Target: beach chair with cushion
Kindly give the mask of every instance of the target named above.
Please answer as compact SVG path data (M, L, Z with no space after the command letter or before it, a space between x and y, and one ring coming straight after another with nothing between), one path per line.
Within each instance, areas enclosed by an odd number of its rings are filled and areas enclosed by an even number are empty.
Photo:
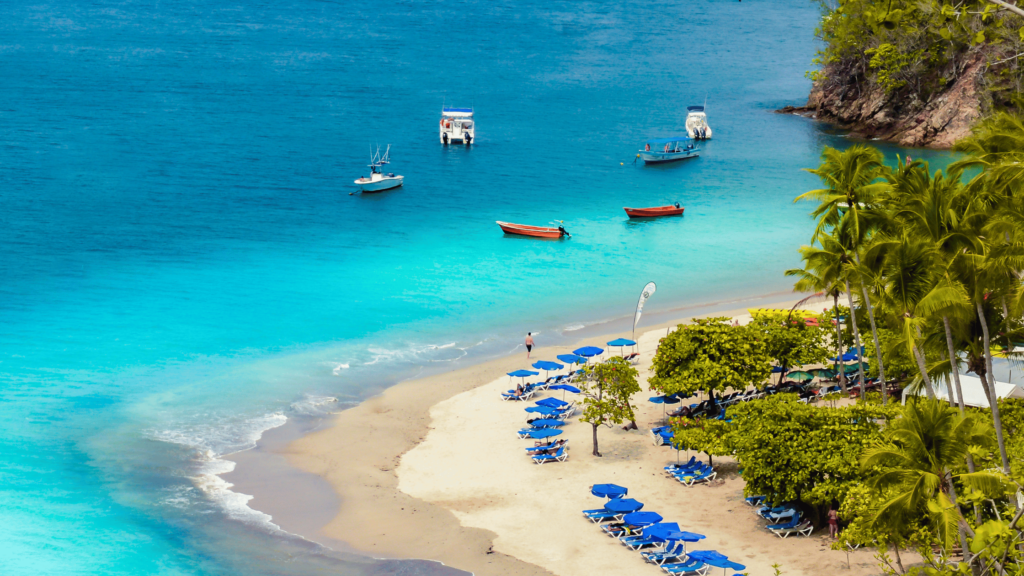
M583 511L584 515L590 520L595 523L601 523L617 519L621 514L603 509L597 510Z
M766 497L762 495L747 497L743 500L751 507L760 505L764 501Z
M661 568L670 574L696 574L701 575L706 574L710 567L701 561L691 559L680 563L668 563L661 565Z
M522 394L518 396L516 394L516 390L514 389L502 394L502 401L511 400L524 401L530 399L535 393L534 389L524 390Z
M536 464L544 464L550 462L565 462L568 457L568 447L564 445L557 450L555 454L548 454L538 455L531 457Z
M557 448L561 446L567 446L567 440L557 440L545 444L525 448L527 454L532 456L545 451Z
M683 474L677 475L676 478L678 481L686 486L692 486L698 483L709 483L717 476L717 472L710 470L711 471L705 470L698 472L687 475Z
M619 539L622 544L632 550L639 550L644 547L653 546L663 543L662 539L657 539L646 537L641 535L621 537Z
M806 520L802 521L796 518L788 523L767 526L768 530L781 538L786 538L790 535L795 534L800 534L808 537L813 530L813 526L810 521Z
M693 467L694 465L698 463L695 456L691 456L687 462L681 463L676 463L670 464L664 467L665 472L669 472L673 470L677 470L689 468Z
M660 566L667 562L676 560L685 556L685 542L668 542L665 548L658 550L651 550L640 552L646 561Z

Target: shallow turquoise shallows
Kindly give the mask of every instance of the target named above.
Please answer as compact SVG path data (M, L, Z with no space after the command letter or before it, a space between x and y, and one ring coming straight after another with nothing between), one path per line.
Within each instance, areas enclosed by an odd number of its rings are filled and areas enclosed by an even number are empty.
M427 574L445 570L422 562L400 565L330 553L280 533L216 475L232 466L220 456L251 447L263 432L288 420L361 399L403 376L513 350L531 330L542 347L589 323L630 314L640 290L649 279L659 284L648 310L788 289L782 270L798 265L794 250L810 236L809 207L791 200L817 183L800 169L816 165L822 147L850 142L811 120L771 112L806 99L817 11L807 0L648 2L227 2L219 0L56 2L0 4L0 459L0 573L26 575L394 573ZM680 133L688 105L705 103L714 135L699 159L661 168L633 164L644 139ZM391 145L391 170L405 176L404 188L375 196L349 195L376 145ZM439 113L443 103L476 108L477 139L470 149L437 143ZM495 220L541 225L564 219L572 240L542 241L503 236ZM622 209L678 202L687 208L683 218L628 222ZM940 163L944 155L913 152Z

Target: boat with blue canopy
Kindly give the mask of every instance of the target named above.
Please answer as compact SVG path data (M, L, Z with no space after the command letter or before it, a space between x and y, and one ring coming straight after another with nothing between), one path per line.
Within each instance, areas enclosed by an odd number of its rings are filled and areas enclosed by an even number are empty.
M638 156L648 164L670 162L698 157L700 152L694 143L693 139L685 135L653 139L647 141L643 150L639 151Z

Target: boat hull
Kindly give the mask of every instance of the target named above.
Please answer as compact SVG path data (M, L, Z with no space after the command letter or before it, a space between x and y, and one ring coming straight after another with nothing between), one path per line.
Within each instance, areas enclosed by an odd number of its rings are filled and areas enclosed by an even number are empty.
M648 218L666 216L674 216L683 214L685 208L671 205L667 206L644 208L623 208L630 218Z
M666 163L695 158L699 157L699 151L692 150L677 153L671 152L667 153L663 152L643 151L639 152L641 158L648 164Z
M358 179L354 183L361 188L362 193L369 193L380 192L396 188L402 186L404 182L404 176L398 176L394 177L387 177L377 180Z
M543 238L559 238L563 236L564 232L557 228L543 227L515 224L498 221L496 222L504 233L523 236Z

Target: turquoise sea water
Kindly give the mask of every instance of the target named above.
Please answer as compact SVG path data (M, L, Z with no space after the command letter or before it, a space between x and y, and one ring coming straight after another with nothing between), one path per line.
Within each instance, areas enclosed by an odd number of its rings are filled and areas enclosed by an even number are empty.
M319 2L99 1L0 4L0 443L0 574L194 574L429 573L438 567L333 554L282 534L215 475L232 467L219 456L251 447L265 429L361 399L405 375L513 350L531 330L542 347L591 322L631 314L639 289L650 279L659 284L649 310L788 289L780 271L796 265L795 250L810 234L809 209L790 200L817 183L799 169L815 165L822 145L846 146L848 140L806 119L770 112L806 99L817 9L807 0L727 2ZM686 106L705 102L715 136L700 159L664 168L631 164L644 138L681 132ZM392 146L392 170L407 177L403 189L375 196L350 195L376 144ZM437 122L442 102L476 107L478 137L471 149L438 145ZM493 222L497 219L534 224L564 219L573 239L550 242L504 237ZM683 218L630 223L621 208L677 202L687 208Z

